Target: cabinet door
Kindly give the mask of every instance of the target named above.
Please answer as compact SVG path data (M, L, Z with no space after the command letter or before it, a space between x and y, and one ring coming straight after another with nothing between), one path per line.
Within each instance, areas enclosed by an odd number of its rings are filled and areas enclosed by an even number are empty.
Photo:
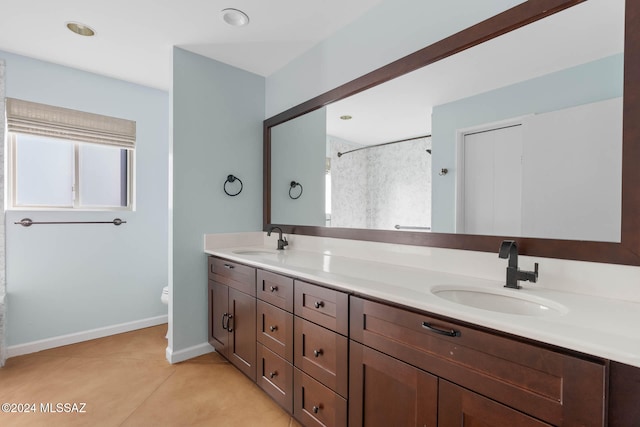
M298 369L294 368L294 407L293 416L306 427L347 427L347 401L342 397L330 389ZM393 423L388 426L394 426Z
M293 362L293 314L259 300L257 302L257 341L259 342L284 359L291 363Z
M371 427L406 426L433 427L437 426L438 394L438 378L389 356L352 341L350 345L350 382L349 405L349 425Z
M209 327L209 342L216 350L219 353L228 359L228 353L227 353L229 337L227 329L227 325L229 313L228 306L228 300L229 290L228 286L209 280L208 285Z
M502 427L507 426L530 427L550 427L551 425L536 419L463 388L441 379L439 389L439 427Z
M349 332L349 301L348 294L319 286L296 280L294 288L294 314L305 319L346 336Z
M294 327L295 331L294 344L294 362L295 366L344 397L348 395L348 338L303 319L295 316Z
M289 413L293 413L293 366L288 362L277 355L261 344L257 343L257 384Z
M274 273L262 270L257 270L257 297L260 299L286 311L293 312L294 300L294 280L291 278Z
M230 313L228 323L228 329L230 341L228 352L228 358L235 366L255 382L256 376L256 302L255 297L246 294L229 287L229 309Z

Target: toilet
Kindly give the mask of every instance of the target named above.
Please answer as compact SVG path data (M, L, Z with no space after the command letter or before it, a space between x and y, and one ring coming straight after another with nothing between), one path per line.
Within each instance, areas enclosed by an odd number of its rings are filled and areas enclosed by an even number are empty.
M165 286L162 291L161 296L161 302L166 305L168 305L169 299L169 290L168 286ZM168 329L167 332L165 336L166 339L168 339L169 331Z

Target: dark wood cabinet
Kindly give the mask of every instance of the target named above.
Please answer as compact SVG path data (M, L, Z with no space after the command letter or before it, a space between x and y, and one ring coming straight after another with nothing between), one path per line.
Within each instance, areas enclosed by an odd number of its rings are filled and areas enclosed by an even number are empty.
M584 426L605 426L607 367L603 361L564 353L547 347L505 336L424 313L412 311L360 298L351 297L350 338L434 375L510 408L551 425ZM360 387L360 384L351 383L350 387Z
M640 369L559 348L382 301L376 301L211 256L208 273L209 343L305 426L346 426L493 427L594 426L623 427L636 425L640 412L637 397L640 392Z
M294 415L304 426L347 426L348 369L348 331L349 295L343 292L296 280L294 286Z
M262 270L257 270L257 300L256 330L258 357L258 373L257 384L289 413L293 413L293 381L294 317L293 313L294 297L294 279L285 276Z
M255 269L239 264L229 262L218 258L209 257L209 266L208 296L209 316L209 342L218 352L232 363L242 372L254 381L256 380L256 327Z
M436 427L438 422L438 378L419 369L351 340L350 352L349 425L369 427L416 427Z

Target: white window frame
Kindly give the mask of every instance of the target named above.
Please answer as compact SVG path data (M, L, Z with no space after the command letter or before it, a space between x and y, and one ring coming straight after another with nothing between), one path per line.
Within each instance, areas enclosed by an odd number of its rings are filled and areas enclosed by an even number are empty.
M23 205L18 205L16 200L17 194L17 145L20 133L8 132L7 156L8 160L8 175L9 181L7 187L7 199L8 203L7 210L23 211L34 210L61 211L135 211L135 149L125 149L127 157L126 179L127 191L126 206L101 206L97 205L87 206L82 205L81 195L80 168L80 145L89 143L64 139L59 140L73 144L74 160L74 182L72 190L73 197L73 206Z

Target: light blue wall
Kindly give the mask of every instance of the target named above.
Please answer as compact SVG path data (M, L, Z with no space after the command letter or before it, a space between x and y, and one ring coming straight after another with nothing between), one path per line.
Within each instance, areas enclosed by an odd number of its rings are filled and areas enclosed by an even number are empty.
M173 54L173 111L172 115L173 135L172 149L173 167L173 210L172 214L173 288L173 332L169 345L175 353L207 342L207 276L206 257L203 251L203 235L208 233L262 230L262 121L264 117L264 78L230 66L174 47ZM243 181L244 189L240 195L231 198L223 193L223 184L228 174L234 174Z
M167 309L160 301L161 290L168 282L167 256L168 252L168 172L167 168L168 146L169 96L166 92L0 51L0 58L6 59L6 96L137 121L137 137L135 158L137 205L136 212L42 212L8 211L6 217L6 246L8 309L8 342L10 346L167 314ZM12 224L24 217L44 221L93 221L112 220L116 216L128 222L119 227L109 225L37 225L27 228Z
M438 0L384 0L361 17L311 49L268 77L266 81L266 115L270 117L287 109L387 64L483 20L523 2L523 0L495 0L489 1L467 0L446 1Z
M542 113L622 96L623 86L623 55L619 54L478 95L435 107L432 113L433 171L438 171L442 168L448 168L450 173L444 177L434 176L432 205L433 215L432 230L438 232L454 232L455 228L456 130L535 113Z
M326 109L322 108L281 124L272 128L271 176L272 224L292 224L318 226L324 226L326 222L325 214L326 138ZM300 194L300 186L291 190L291 195L295 197L300 195L298 199L289 198L290 181L300 182L304 191Z

